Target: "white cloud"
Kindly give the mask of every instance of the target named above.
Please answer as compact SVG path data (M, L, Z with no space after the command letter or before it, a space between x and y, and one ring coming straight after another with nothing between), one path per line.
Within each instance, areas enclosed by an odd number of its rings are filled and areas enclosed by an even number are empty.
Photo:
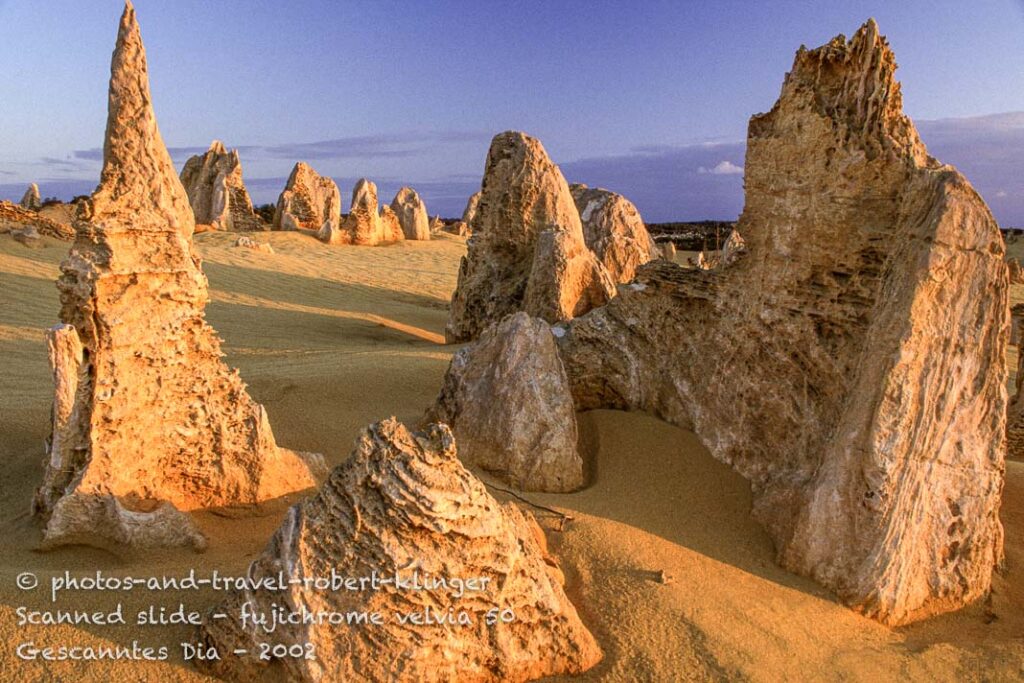
M734 164L727 160L723 160L712 168L710 170L703 166L698 168L698 172L702 174L725 175L743 174L743 168Z

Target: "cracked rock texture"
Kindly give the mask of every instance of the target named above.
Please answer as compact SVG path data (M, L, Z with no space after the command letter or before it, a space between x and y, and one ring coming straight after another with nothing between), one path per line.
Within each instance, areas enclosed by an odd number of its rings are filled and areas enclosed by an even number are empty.
M584 483L583 461L577 450L577 426L567 378L556 349L551 326L543 321L519 312L488 328L476 342L463 348L453 356L440 394L428 419L450 425L459 443L459 456L463 462L479 466L523 490L565 492L580 488Z
M586 248L580 217L566 181L539 141L519 132L505 132L494 137L488 155L477 212L473 218L467 256L463 258L446 328L446 338L450 343L473 340L488 326L519 310L552 322L569 319L608 301L615 295L614 283L596 256Z
M590 188L582 184L575 184L570 186L575 203L580 214L586 245L597 256L615 283L625 283L632 279L638 266L661 256L635 205L623 196L601 188Z
M318 231L328 222L335 226L341 225L341 195L336 183L329 177L320 176L308 165L302 162L298 162L291 173L284 189L279 197L274 215L273 226L274 230L307 230Z
M227 151L221 141L214 140L206 153L189 157L180 175L180 179L186 191L197 224L209 225L213 230L240 231L264 230L264 225L254 211L251 199L243 181L242 168L237 150Z
M223 653L246 648L251 654L201 662L205 670L235 682L272 674L275 680L330 681L526 681L553 675L581 673L601 660L601 651L564 593L561 573L548 557L543 533L532 517L512 503L499 504L457 458L455 440L447 426L434 424L412 433L392 417L362 430L350 459L334 469L317 494L289 510L286 519L247 574L254 579L281 574L291 583L281 593L264 588L236 592L214 611L230 614L228 619L206 619L200 637ZM459 597L451 588L407 589L390 583L377 590L316 590L301 583L305 578L330 577L333 573L344 577L399 576L406 582L414 576L489 580ZM294 611L381 614L385 623L370 625L285 624L271 634L256 627L243 628L239 618L241 608L266 616L276 605ZM256 658L261 643L313 644L317 659L285 657L268 662ZM422 614L429 610L436 614L468 613L472 624L402 625L395 614ZM487 625L487 615L511 609L514 620Z
M33 507L45 523L44 546L73 543L140 546L185 545L201 548L205 542L183 511L236 504L251 504L313 486L320 458L277 447L263 407L250 398L237 372L222 363L219 339L203 318L208 286L192 248L193 214L160 135L151 105L145 54L133 8L129 2L122 17L112 63L102 178L76 225L77 236L59 277L62 323L47 334L55 387L52 427L43 482L37 492Z
M999 512L1006 445L1006 348L1009 321L1008 280L1002 237L986 205L963 176L929 156L910 119L904 115L894 56L872 20L848 40L841 35L817 50L799 49L774 109L750 121L745 168L746 202L738 227L747 247L729 267L691 271L660 259L640 267L635 280L606 305L556 328L558 346L577 409L613 408L647 411L696 433L714 456L750 479L755 498L753 513L774 540L779 563L828 587L853 608L888 624L902 624L958 608L985 595L1004 550Z

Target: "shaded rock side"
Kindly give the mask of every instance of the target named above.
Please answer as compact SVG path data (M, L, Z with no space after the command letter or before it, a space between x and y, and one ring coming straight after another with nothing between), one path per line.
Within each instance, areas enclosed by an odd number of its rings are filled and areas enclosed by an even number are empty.
M661 258L668 261L673 262L675 261L677 253L677 249L674 243L670 241L666 241L660 245L661 247Z
M569 323L558 344L578 409L611 408L646 410L697 433L716 458L730 464L753 483L756 515L774 540L781 565L830 587L853 608L889 624L905 623L955 609L987 594L994 565L1002 559L1002 530L998 515L1003 477L1006 420L1005 355L1009 321L1007 272L999 230L983 200L957 171L930 158L911 121L904 114L893 54L872 20L847 41L842 35L819 49L800 49L773 110L750 121L745 168L746 202L738 227L746 241L746 253L727 269L687 270L661 260L641 267L635 280L607 305Z
M471 232L472 229L472 224L477 212L482 192L478 191L469 197L461 219L468 227Z
M42 202L39 189L37 183L31 183L22 197L19 204L21 208L32 211L38 211L41 207Z
M100 185L81 209L76 238L58 279L62 324L47 333L55 386L52 432L48 444L44 479L33 506L45 523L44 546L71 543L203 546L203 539L183 511L266 500L313 486L319 459L277 447L263 407L251 400L238 374L222 363L219 339L203 318L208 286L192 248L193 214L158 130L151 104L144 50L132 5L128 2L121 21L111 69L108 118Z
M251 199L243 181L242 168L237 150L227 151L222 142L215 140L204 154L191 156L185 164L180 175L180 179L186 191L197 224L209 225L213 230L244 231L262 230L264 225L254 211Z
M499 504L457 460L455 440L446 425L430 425L422 432L411 432L391 417L362 431L349 460L335 468L316 495L291 508L284 522L247 574L251 578L284 576L289 585L283 592L261 589L237 592L212 611L229 614L230 619L206 619L200 637L223 653L245 648L251 654L200 663L207 671L230 680L247 680L272 672L277 680L328 681L525 681L552 675L579 673L601 660L600 650L563 591L561 573L547 557L543 533L532 517L511 503ZM257 627L243 628L239 618L242 608L265 616L278 607L297 612L380 613L384 623L356 625L282 625L272 635ZM398 576L404 581L439 579L486 579L476 590L467 590L461 597L450 587L409 590L388 583L377 590L320 590L304 587L303 580L315 577L370 577L375 574L383 578ZM260 643L312 644L316 659L285 657L268 664L257 658ZM472 624L403 625L395 614L423 614L428 610L441 615L467 613ZM487 625L487 614L499 614L510 609L514 620Z
M632 279L638 266L660 256L660 252L651 237L636 207L624 196L599 188L590 188L582 184L573 184L570 188L581 219L586 246L594 253L616 283L625 283Z
M463 258L446 328L446 338L450 343L475 339L489 325L520 309L551 322L569 319L593 305L599 305L615 294L607 285L610 279L599 261L586 247L579 215L566 182L557 166L551 162L539 141L520 132L505 132L493 138L488 155L477 212L473 220L467 255ZM559 245L561 254L545 253L538 246L541 233L547 230L565 235L545 238L542 243L544 249ZM559 273L542 270L544 264L568 264L569 269ZM551 279L563 276L569 278L552 287Z
M319 231L326 221L332 221L334 225L341 225L341 195L336 183L329 177L320 176L307 164L300 162L294 166L284 189L279 197L274 215L273 226L274 230L306 230Z
M430 228L429 219L425 204L414 189L407 187L402 187L398 192L391 203L390 208L397 216L405 238L409 240L430 240Z
M556 348L550 325L519 311L487 329L477 341L454 354L448 369L443 388L427 419L450 424L459 445L459 457L463 462L481 467L523 490L561 492L576 490L585 484L583 462L577 450L577 425L567 378Z

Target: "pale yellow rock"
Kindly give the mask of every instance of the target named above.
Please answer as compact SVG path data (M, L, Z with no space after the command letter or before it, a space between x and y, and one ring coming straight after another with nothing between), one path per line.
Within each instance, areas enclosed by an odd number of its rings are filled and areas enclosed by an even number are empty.
M259 589L236 592L211 612L229 614L229 619L206 619L199 638L228 656L198 663L205 671L230 680L254 680L273 672L279 680L311 681L468 682L522 682L555 675L579 673L595 665L603 655L563 591L562 576L548 556L538 523L512 503L500 504L458 460L454 436L445 425L429 425L423 432L411 432L393 418L369 426L360 434L351 457L333 470L317 494L292 508L261 556L248 569L250 579L283 577L290 584L282 591ZM302 613L379 613L383 623L351 626L307 623L281 625L271 634L251 624L241 626L241 610L267 617L276 606ZM314 577L371 577L375 575L393 582L362 590L321 590L302 581ZM286 657L276 660L277 670L267 671L268 662L258 657L263 643L310 644L316 658ZM403 625L396 616L429 613L436 615L465 615L472 623ZM454 585L416 590L393 583L396 574L404 582L435 579L477 581L460 595Z
M305 163L299 162L294 167L276 205L273 222L273 230L306 230L319 231L326 221L332 221L334 225L341 225L341 195L336 183L329 177L321 176Z
M493 138L488 155L477 212L473 219L467 255L461 263L458 284L452 300L445 336L450 343L475 339L486 327L519 310L552 322L569 319L605 302L615 294L611 279L597 258L586 247L580 217L567 184L558 167L552 163L540 142L520 132L505 132ZM544 231L553 231L551 236L539 239Z
M209 225L214 230L241 231L264 230L264 225L254 211L249 194L244 184L241 164L237 150L227 151L221 141L215 139L206 153L189 157L183 168L180 179L186 191L197 224Z
M48 335L55 382L54 419L43 482L36 494L35 510L45 524L44 547L75 542L109 546L205 545L185 511L211 507L255 503L316 485L314 474L322 465L322 458L277 447L263 408L249 397L238 374L222 363L218 337L203 318L208 286L192 248L193 214L158 130L151 106L145 55L132 5L126 4L112 60L108 118L102 179L76 224L77 236L59 278L62 323Z
M556 349L551 326L520 311L484 331L478 340L457 352L450 363L442 390L428 418L450 425L459 444L459 457L463 462L481 467L523 490L565 492L580 488L584 483L583 461L577 450L577 431L574 410L567 379Z
M955 169L931 159L903 109L893 53L871 20L849 42L842 36L815 50L800 49L773 110L750 121L745 168L746 205L737 227L747 252L725 268L687 270L662 259L640 267L635 280L606 305L559 327L565 332L556 339L577 409L614 408L646 411L695 432L711 453L750 480L755 497L753 513L773 538L779 563L828 587L853 608L888 624L903 624L955 609L986 595L1004 551L999 511L1006 443L1006 344L1009 330L1008 279L1002 236L984 201Z
M417 192L409 187L403 187L398 191L391 204L390 208L397 215L403 231L405 240L430 240L430 227L428 214L424 203Z
M22 197L19 205L23 208L32 211L38 211L41 207L41 198L38 186L36 183L31 183Z
M638 266L660 256L659 252L645 225L637 208L623 196L601 188L590 188L582 184L572 184L570 188L581 218L586 245L604 266L612 280L617 283L625 283L632 279Z

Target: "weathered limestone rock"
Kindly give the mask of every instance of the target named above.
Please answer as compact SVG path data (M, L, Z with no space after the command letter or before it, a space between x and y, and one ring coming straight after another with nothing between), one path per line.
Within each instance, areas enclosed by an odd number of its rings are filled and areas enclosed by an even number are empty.
M20 202L20 206L26 210L37 211L41 208L41 198L39 189L36 183L31 183L24 194Z
M625 197L601 188L590 188L582 184L572 184L570 188L581 219L585 241L588 248L593 251L615 283L624 283L632 279L638 266L660 256L659 252L635 206Z
M350 211L344 220L342 231L347 234L347 243L359 245L374 245L381 241L382 232L376 184L362 177L353 188Z
M601 660L601 651L563 591L561 572L547 559L543 533L533 519L512 503L499 504L459 462L452 432L444 425L434 424L415 434L392 418L364 429L349 460L335 468L316 495L293 507L262 555L250 565L249 578L276 577L280 571L289 584L284 591L260 589L235 593L215 611L228 614L229 619L206 619L200 637L223 653L245 648L249 654L201 662L203 669L230 680L251 680L272 673L275 680L428 682L441 681L527 681L551 675L581 673ZM239 616L243 606L248 612L267 616L278 607L301 613L380 613L381 624L284 624L271 634L257 627L243 628ZM342 576L392 579L377 590L321 590L303 586L304 578ZM258 657L260 643L311 644L316 659L285 657L274 662L272 671ZM454 617L455 623L403 625L396 616L428 613ZM467 581L463 592L452 586L434 586L434 579ZM486 615L504 612L515 619L488 624ZM419 580L422 590L403 588L392 581L397 576L404 582ZM463 612L472 624L457 624Z
M13 239L27 247L34 248L42 246L42 239L38 229L34 226L30 225L19 230L15 230L11 232Z
M478 209L479 203L482 193L481 191L476 191L468 200L462 216L462 221L468 226L470 231L472 230L472 225Z
M1014 326L1017 338L1017 363L1014 394L1007 410L1007 456L1012 459L1019 460L1024 460L1024 392L1024 355L1021 351L1020 332L1017 328L1017 314L1024 315L1024 305L1019 304L1013 308L1014 320Z
M781 565L830 587L853 608L889 624L905 623L957 608L987 594L993 569L1003 556L999 510L1006 440L1005 354L1009 320L1007 271L998 227L980 196L956 170L931 159L903 109L893 54L871 20L849 42L841 36L815 50L800 49L774 109L750 120L745 169L746 204L738 225L749 252L726 269L687 270L661 260L645 265L610 303L566 324L558 345L578 411L602 407L645 410L696 432L715 457L750 479L755 496L754 514L774 540Z
M1007 257L1007 264L1009 275L1009 280L1010 284L1024 284L1024 269L1018 259Z
M64 240L70 240L74 238L74 230L70 226L64 225L18 205L7 201L0 201L0 234L9 233L17 239L18 233L32 233Z
M742 237L737 229L733 229L720 250L713 250L703 249L698 254L694 264L698 269L708 270L730 266L738 260L746 251L746 244Z
M241 235L236 241L234 245L236 247L248 248L265 253L271 254L275 253L270 243L261 242L246 235Z
M331 178L321 176L305 163L299 162L295 166L278 201L274 215L273 226L274 230L296 230L301 229L319 231L326 221L332 221L334 225L341 225L341 195L336 184Z
M468 237L471 233L470 227L465 221L459 220L450 225L446 225L442 223L439 227L439 229L456 236Z
M405 233L399 217L390 207L385 205L380 208L381 236L380 241L384 243L391 243L406 240Z
M488 155L480 198L466 255L461 262L457 288L453 295L446 333L449 343L474 339L489 325L520 309L551 322L569 319L615 296L614 285L601 263L586 247L579 215L566 182L557 166L551 162L539 141L519 132L505 132L493 139ZM541 239L541 235L549 230L553 233Z
M416 191L408 187L403 187L398 191L391 204L391 208L397 216L404 234L404 238L410 240L430 240L430 228L428 214L424 203Z
M677 254L677 250L675 244L669 240L661 244L661 257L665 260L672 262L674 262Z
M192 250L193 214L160 135L151 105L145 55L133 7L127 2L112 59L108 117L101 182L76 225L77 239L63 264L59 282L62 324L48 335L55 384L54 417L43 484L37 491L34 508L45 523L44 546L68 543L123 544L143 546L188 544L198 548L205 542L183 511L266 500L313 486L320 459L277 447L263 408L249 397L239 376L222 362L218 338L203 318L208 285Z
M583 461L577 450L577 433L574 409L567 379L556 349L550 325L519 311L488 328L477 341L455 353L448 369L444 386L428 419L450 424L459 445L459 457L465 463L480 466L523 490L565 492L580 488L584 483Z
M237 150L227 151L221 141L214 140L206 153L190 157L184 166L180 176L181 181L185 188L197 224L210 225L212 230L244 231L263 230L264 225L254 211L251 200L243 180L242 169Z

